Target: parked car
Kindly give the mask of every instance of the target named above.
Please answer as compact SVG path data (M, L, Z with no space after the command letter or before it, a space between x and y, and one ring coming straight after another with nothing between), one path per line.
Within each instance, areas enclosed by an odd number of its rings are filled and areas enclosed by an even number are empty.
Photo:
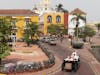
M53 38L49 39L49 44L52 45L56 45L57 44L57 40Z
M50 38L46 36L47 37L43 37L42 42L48 43Z

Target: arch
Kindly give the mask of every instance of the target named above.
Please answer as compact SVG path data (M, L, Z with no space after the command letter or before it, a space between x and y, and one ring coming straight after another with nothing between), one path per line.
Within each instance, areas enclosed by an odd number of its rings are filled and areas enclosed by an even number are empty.
M61 16L57 15L56 18L56 23L60 23L61 21Z
M52 23L52 16L50 14L47 18L47 22L50 23Z

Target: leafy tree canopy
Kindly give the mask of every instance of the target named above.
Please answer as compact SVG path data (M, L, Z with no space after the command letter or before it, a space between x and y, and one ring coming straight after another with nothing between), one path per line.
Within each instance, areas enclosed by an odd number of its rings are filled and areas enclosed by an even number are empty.
M36 22L32 22L28 24L27 25L25 31L24 38L25 42L29 45L29 42L30 44L33 40L33 37L36 36L34 35L38 33L38 24Z
M10 21L8 21L4 18L0 18L0 65L1 63L1 59L7 56L9 53L11 49L11 47L9 47L8 43L7 45L9 37L11 33L11 25Z
M93 28L89 26L85 26L85 27L78 29L81 31L78 33L84 37L88 37L86 36L90 37L93 37L96 33L96 32Z
M67 34L67 29L64 28L63 25L56 25L52 24L50 25L49 25L47 29L49 31L47 32L53 35L59 34L63 33L61 34Z

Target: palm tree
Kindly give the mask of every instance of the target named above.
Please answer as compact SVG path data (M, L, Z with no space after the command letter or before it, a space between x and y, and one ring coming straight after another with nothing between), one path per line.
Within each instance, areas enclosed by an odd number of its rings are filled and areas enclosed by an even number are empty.
M86 24L86 17L82 16L82 14L74 13L76 14L72 14L76 16L72 18L71 21L76 21L76 29L75 27L76 31L76 35L78 39L78 29L80 21L79 23L79 21L80 19L84 21Z
M56 4L56 9L58 12L63 9L62 7L64 6L62 4L58 4L57 6Z
M62 4L58 4L57 6L56 4L56 8L57 12L68 12L68 10L64 9Z

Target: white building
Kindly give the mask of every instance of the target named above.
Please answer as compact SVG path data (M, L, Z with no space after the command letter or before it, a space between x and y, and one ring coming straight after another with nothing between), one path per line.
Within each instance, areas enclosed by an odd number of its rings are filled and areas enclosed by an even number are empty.
M76 9L69 13L68 24L68 34L74 36L75 29L76 25L76 21L74 20L73 22L72 19L77 16L73 15L75 14L81 14L82 17L83 15L86 19L86 13L77 8ZM79 23L78 27L82 27L86 25L86 22L84 20L80 19L79 18Z
M41 0L41 2L37 5L34 6L33 10L34 12L39 14L40 19L40 23L43 23L44 21L44 15L45 13L56 12L55 8L54 10L51 3L51 0Z
M51 12L55 12L55 11L52 6L51 1L52 0L41 0L41 2L37 5L34 6L33 11L39 14L40 14L40 16L44 14L44 13Z

